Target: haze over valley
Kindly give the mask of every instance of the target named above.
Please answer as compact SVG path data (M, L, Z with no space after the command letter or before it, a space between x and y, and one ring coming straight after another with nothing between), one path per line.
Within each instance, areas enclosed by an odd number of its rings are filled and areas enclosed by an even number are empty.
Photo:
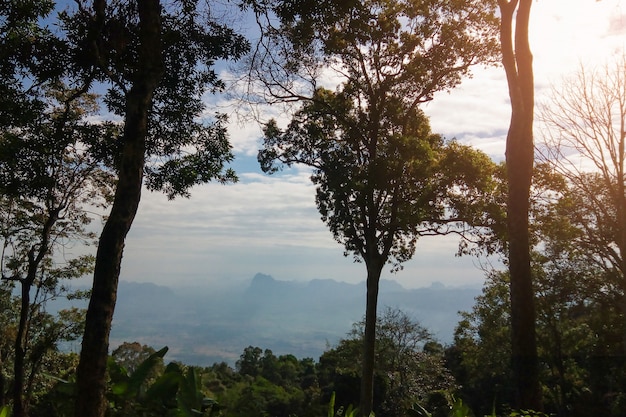
M259 273L242 286L214 290L210 287L170 287L148 283L121 282L112 331L110 346L112 350L123 342L138 342L157 348L169 346L168 360L204 366L223 361L233 365L245 347L252 345L271 350L276 354L292 354L299 358L310 357L316 360L329 346L333 346L351 330L352 324L362 319L365 302L365 283L352 284L328 279L320 279L303 282L277 280L270 276ZM482 291L476 287L447 287L438 283L420 289L406 289L394 281L382 280L380 289L379 310L388 307L400 309L429 329L437 340L445 345L451 343L455 326L459 320L458 311L469 311L474 303L474 298Z

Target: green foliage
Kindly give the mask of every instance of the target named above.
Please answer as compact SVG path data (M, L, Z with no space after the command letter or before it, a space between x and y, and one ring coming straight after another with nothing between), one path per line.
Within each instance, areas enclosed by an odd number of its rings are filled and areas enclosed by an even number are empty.
M41 89L46 80L58 78L65 65L63 44L54 37L50 28L41 24L44 19L50 16L55 2L48 0L26 0L17 2L1 2L0 7L0 109L0 125L4 126L19 127L29 123L37 117L46 104L41 95Z
M283 355L277 356L269 349L263 350L257 347L250 346L245 349L236 365L237 373L233 374L222 364L216 364L211 369L215 374L217 381L211 378L210 387L217 387L217 392L210 388L223 408L222 413L228 417L254 417L265 413L277 417L288 417L294 415L302 417L310 417L319 416L324 409L320 400L316 366L312 359L308 358L299 360L292 355Z
M154 371L162 364L162 360L168 349L164 348L151 354L137 366L135 370L129 375L124 368L113 360L109 360L109 372L111 376L110 399L111 415L122 417L140 415L164 415L180 417L188 417L204 415L209 415L219 407L216 401L206 397L202 391L200 371L194 367L185 367L175 363L171 363L166 366L163 372L154 377Z
M549 414L544 413L531 410L516 410L518 411L513 411L508 415L511 417L549 417Z
M30 402L48 384L39 374L48 366L47 372L54 372L55 368L45 362L57 354L59 342L74 340L82 333L83 313L75 309L58 312L57 318L46 312L47 302L62 297L81 297L67 285L69 280L82 277L92 271L94 260L93 255L83 255L72 258L65 255L68 245L91 244L96 235L90 228L93 208L104 208L112 194L114 174L86 150L93 139L107 140L119 130L107 123L93 123L87 120L98 110L95 96L74 90L58 80L49 80L36 88L41 95L37 100L45 100L46 104L32 119L20 120L20 126L0 125L0 239L2 246L0 265L2 280L18 284L20 297L11 312L15 319L8 322L15 325L13 334L5 334L13 344L10 364L14 367L11 373L14 394L12 399L13 409L17 416L25 413Z
M113 383L111 390L112 394L125 399L138 397L141 393L141 389L151 372L162 359L169 349L165 346L164 348L150 355L138 365L131 375L126 374L126 371L111 358L109 366L110 373L116 376L122 380ZM120 367L117 369L110 369L115 367Z
M443 347L438 349L429 332L405 313L399 310L387 308L378 319L377 330L374 410L378 415L393 416L402 416L413 403L424 400L433 391L453 389L454 381L445 368L443 362ZM364 323L356 323L348 339L341 340L337 346L324 352L319 361L319 378L322 390L326 393L336 393L343 404L356 403L359 395L358 388L361 366Z
M115 363L124 368L128 373L132 373L145 361L152 355L157 352L151 347L135 342L131 343L125 342L120 345L112 352L111 357ZM158 365L153 367L153 371L160 373L164 370L162 369Z
M429 412L425 407L418 403L414 403L408 410L408 415L412 417L475 417L469 406L462 401L462 399L457 397L447 390L442 390L434 393L432 395L444 400L442 404L432 405L430 400L428 405L433 407L433 412Z
M383 1L355 0L336 2L325 0L310 0L304 1L284 0L273 2L245 0L258 15L267 14L258 22L269 22L260 29L268 35L262 38L258 49L263 52L255 55L250 76L261 81L275 100L291 100L309 96L310 92L302 93L300 86L317 86L322 68L333 70L339 77L350 79L349 94L352 98L369 89L377 90L371 96L377 96L381 85L389 88L387 98L392 98L387 107L411 107L430 100L435 92L448 90L457 85L474 64L495 62L498 57L498 20L494 14L496 1L441 2L434 0L387 0ZM375 101L365 100L373 108L379 107Z
M77 340L82 335L85 310L73 308L58 311L55 315L45 309L45 305L52 293L46 293L49 295L33 302L29 311L29 329L26 349L23 353L23 368L24 372L23 399L30 404L37 404L53 386L55 382L49 376L63 373L75 366L76 358L74 354L64 353L63 344ZM12 286L7 286L4 281L0 287L0 321L4 324L0 329L0 388L6 396L8 389L14 382L15 361L16 357L15 344L20 322L21 297L12 295ZM56 290L53 297L63 297L63 292Z
M541 381L543 385L546 410L571 416L582 416L596 414L611 415L609 397L618 402L617 397L605 396L610 392L616 392L624 375L620 360L619 344L613 343L619 336L618 318L611 306L597 300L599 295L592 290L598 282L604 280L602 270L586 276L585 280L576 279L588 266L578 268L573 257L566 263L560 264L560 268L535 268L537 303L538 347L542 365ZM502 404L512 403L512 390L510 376L510 346L508 304L508 275L504 273L493 273L488 278L482 296L478 297L476 305L471 313L464 313L456 332L454 345L447 351L448 364L462 387L463 396L470 401L474 409L484 412L491 407L491 398L497 397Z
M195 0L170 3L162 7L160 42L163 74L151 98L146 145L145 181L148 189L162 191L172 198L179 196L189 196L189 190L192 186L210 181L231 182L237 179L233 170L225 166L233 157L226 129L227 118L223 113L208 117L205 95L223 90L225 85L216 72L215 65L217 60L235 60L242 57L250 48L246 39L218 19L209 5ZM139 25L137 4L120 1L107 1L103 16L96 16L95 12L86 7L75 13L63 12L60 16L60 23L67 36L69 46L74 54L74 78L95 77L107 90L104 101L112 114L125 118L127 110L126 101L141 68ZM97 149L102 158L118 159L122 144L118 142L104 143ZM94 28L93 21L99 19L101 27Z
M408 411L408 415L412 417L433 417L433 414L429 412L421 405L417 403L414 403L410 409Z
M391 106L378 109L380 121L390 119L381 126L377 126L370 113L363 113L346 91L334 93L319 88L311 100L298 111L285 131L280 130L274 121L265 127L264 149L258 155L264 171L273 172L282 164L290 165L300 163L314 167L312 181L317 185L316 198L319 211L337 241L344 245L346 253L369 262L375 254L366 248L374 247L383 261L392 260L397 267L412 257L418 237L424 234L448 233L461 230L452 226L465 222L480 226L486 225L484 206L479 202L482 195L486 205L493 185L491 180L495 167L484 154L453 142L447 144L437 135L431 133L427 118L418 109L404 109ZM364 232L365 225L370 225L377 230L376 238ZM358 131L354 126L373 126L371 131ZM357 219L367 219L365 224Z
M213 399L209 398L204 394L201 379L201 374L198 368L172 363L163 368L162 363L168 348L164 347L160 351L155 351L140 362L134 371L130 373L111 357L108 362L109 384L108 392L109 406L108 415L112 417L141 417L158 416L185 417L212 416L220 410L220 405ZM72 399L76 392L75 376L71 375L64 379L56 378L57 384L50 393L45 405L45 416L66 417L72 414Z
M360 416L358 408L354 408L350 403L345 409L342 405L335 411L335 393L333 392L330 399L328 406L328 410L327 415L329 417L358 417ZM369 415L369 417L374 417L375 415L372 411Z
M406 414L411 417L474 417L474 414L468 405L460 398L447 391L440 392L445 399L445 404L431 412L421 405L417 403L413 404ZM502 415L508 417L549 417L550 415L542 412L538 412L530 410L514 410ZM494 409L489 415L485 415L484 417L498 417Z
M472 149L454 143L446 144L441 137L432 133L427 118L418 106L432 99L433 93L456 86L474 63L493 61L497 55L495 2L453 2L389 0L383 1L355 1L340 6L321 1L321 8L309 14L303 11L315 9L313 0L302 7L287 0L271 4L249 1L260 14L267 5L282 24L271 31L251 74L259 78L274 97L298 101L302 104L284 131L272 120L264 128L264 147L259 153L259 160L265 172L275 172L282 165L303 164L313 167L312 181L318 186L316 199L319 211L335 239L345 247L345 252L368 263L379 257L383 264L390 261L398 267L413 255L417 238L423 234L450 233L452 224L486 225L477 197L490 195L492 165L487 157ZM288 80L315 77L317 66L329 67L341 77L336 91L320 88L304 93Z
M546 410L567 416L611 415L611 409L619 406L619 395L607 394L621 392L625 375L622 360L619 311L621 291L617 288L615 270L589 261L595 249L590 245L581 243L586 233L576 225L587 210L581 201L589 198L606 199L602 184L593 180L585 173L582 180L595 184L590 194L580 192L570 187L568 180L547 164L538 164L535 169L531 205L531 242L533 246L532 260L537 313L537 339L541 364L541 379ZM455 344L447 350L448 365L463 388L463 398L469 402L475 410L485 412L491 408L491 401L497 397L502 405L513 402L509 358L511 350L508 275L501 272L491 272L472 312L463 314L456 331ZM587 225L607 230L598 222L589 220ZM603 243L599 251L606 251Z

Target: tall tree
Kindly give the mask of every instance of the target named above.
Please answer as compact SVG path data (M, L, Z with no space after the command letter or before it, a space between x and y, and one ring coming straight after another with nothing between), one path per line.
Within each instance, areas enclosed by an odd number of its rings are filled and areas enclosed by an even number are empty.
M85 95L81 92L48 82L45 96L36 99L47 99L51 106L38 112L35 117L21 120L19 127L6 126L0 130L0 224L2 247L1 262L3 279L18 283L20 290L20 312L14 346L13 405L14 415L19 417L28 415L27 390L25 386L27 355L31 353L29 335L35 332L32 328L41 297L53 296L63 278L79 277L91 271L92 257L86 256L59 261L59 256L66 244L92 240L93 234L86 229L92 219L87 210L99 206L105 206L113 185L114 177L97 158L93 158L85 149L93 139L104 140L115 134L115 127L109 124L93 124L86 121L86 117L93 114L96 109L94 97Z
M14 342L13 408L16 416L28 415L28 389L25 385L27 354L33 358L30 335L37 333L33 327L39 304L38 297L55 291L60 278L86 274L90 263L89 257L74 260L66 259L67 265L59 267L57 261L63 245L74 239L90 239L90 234L85 229L90 219L86 211L86 205L98 205L97 199L109 195L113 177L106 169L107 164L91 151L101 143L106 143L116 136L117 127L109 123L92 124L85 119L96 111L95 97L86 94L91 80L76 79L65 83L70 54L66 42L41 25L51 14L54 3L46 0L30 0L22 2L4 2L0 8L2 31L0 50L2 56L0 89L2 93L0 168L2 200L3 278L20 284L20 312ZM35 296L31 298L32 288L36 288Z
M122 137L123 146L119 164L118 181L111 210L99 240L91 297L87 313L80 360L77 370L77 393L75 417L84 416L104 417L107 405L105 397L106 387L106 371L109 335L114 310L124 242L138 208L142 185L149 112L154 92L163 75L163 63L161 39L161 6L159 0L137 0L138 28L137 61L130 88L126 94L124 131ZM94 6L94 24L96 33L104 26L106 17L105 1L95 1ZM97 50L101 55L107 50Z
M626 55L621 54L614 62L595 69L581 68L575 75L564 81L561 87L555 87L549 100L542 108L540 117L546 127L543 142L539 147L541 158L567 179L576 209L568 213L567 218L579 232L576 236L575 243L584 249L589 262L605 270L610 280L605 284L615 288L621 295L621 300L616 308L623 316L622 335L622 352L626 358L626 147Z
M163 190L172 198L178 195L187 196L190 186L216 179L223 182L233 181L237 178L224 164L233 158L224 125L225 117L217 116L214 123L206 124L198 117L204 109L202 96L206 91L218 91L223 85L214 71L215 60L237 58L247 50L247 42L230 29L215 22L208 6L200 7L199 2L182 0L163 4L159 0L115 1L77 1L77 10L61 14L61 18L68 41L74 53L69 66L71 77L85 80L86 85L97 82L107 88L105 102L110 110L123 119L123 132L118 141L103 143L92 151L116 165L118 180L112 207L99 240L94 275L92 294L88 308L80 360L77 372L76 416L103 416L106 410L106 370L109 336L115 304L124 243L138 208L145 172L147 188L155 190Z
M490 191L493 165L486 155L454 142L447 144L437 135L432 134L425 116L419 111L398 114L390 96L386 100L388 107L380 109L380 124L367 120L369 114L362 112L340 92L336 94L319 89L314 101L299 111L284 132L271 121L265 129L265 148L258 153L263 169L269 172L278 169L276 164L304 164L314 168L312 180L317 186L316 201L320 213L337 241L344 245L346 253L365 263L367 274L367 293L360 407L365 416L372 410L376 334L375 330L379 283L383 267L390 261L396 270L414 254L419 236L464 232L464 223L483 227L487 221L482 215L484 208L480 202L482 194ZM398 125L391 122L400 119Z
M436 92L456 87L474 64L493 62L497 56L495 2L448 2L416 0L368 0L336 3L328 1L293 2L288 0L276 3L271 11L280 23L280 27L265 27L248 73L253 83L260 83L262 100L273 102L302 101L302 105L284 132L273 122L265 128L265 149L259 154L264 170L273 171L276 160L286 164L301 163L315 168L312 179L317 185L317 204L321 214L337 241L344 245L347 253L364 262L367 270L366 320L360 406L364 416L372 410L375 331L378 285L383 267L390 261L398 266L413 255L417 238L425 234L445 233L450 222L477 221L458 201L454 191L465 190L479 195L481 173L478 165L491 166L485 157L457 144L447 144L431 131L419 105L431 100ZM318 87L329 74L340 83L335 92Z
M500 35L503 64L506 72L512 111L506 143L506 163L508 188L507 209L508 248L508 264L511 278L510 283L511 313L512 360L516 391L517 407L542 410L541 391L538 376L538 362L536 342L534 295L533 291L530 258L529 223L529 201L534 159L533 128L534 110L534 80L531 51L528 36L529 23L532 0L498 0L501 17Z
M610 409L619 410L620 394L606 396L607 392L619 392L623 390L624 371L623 362L614 360L621 350L617 302L620 292L614 280L614 271L588 259L594 248L586 244L586 231L580 228L579 221L587 216L590 200L605 199L607 194L604 181L596 181L591 192L583 192L547 163L535 165L531 198L530 225L532 252L533 284L536 306L537 345L541 364L539 376L542 384L546 411L562 416L612 415ZM462 395L473 406L476 413L487 413L492 407L494 397L502 404L512 405L515 399L512 381L510 322L510 275L503 271L489 273L487 283L471 314L463 314L464 320L458 325L454 347L448 352L452 363L462 366L452 368L463 388ZM590 185L592 178L579 180ZM609 227L603 230L610 235L614 233Z

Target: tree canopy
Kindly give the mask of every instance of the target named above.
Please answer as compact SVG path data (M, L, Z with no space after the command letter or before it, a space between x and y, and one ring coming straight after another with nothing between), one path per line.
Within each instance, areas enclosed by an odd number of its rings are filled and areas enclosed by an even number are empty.
M77 416L104 414L104 391L108 337L114 306L124 241L136 213L144 180L149 189L164 191L169 197L186 196L191 186L213 180L232 182L237 176L225 166L233 157L226 133L224 115L205 116L204 94L218 91L224 87L214 69L215 60L240 58L249 46L243 37L212 17L212 8L195 1L177 1L166 4L153 0L141 0L134 2L97 0L81 1L54 16L54 3L44 0L32 1L3 3L0 9L3 31L0 46L2 79L0 89L12 103L3 108L2 128L9 131L39 120L40 114L48 110L46 94L54 83L66 83L69 96L76 100L83 100L95 91L106 91L101 102L114 118L114 123L94 123L84 131L77 148L88 158L112 169L117 178L112 207L99 242L95 265L93 295L87 314L82 357L78 371L79 388ZM49 144L64 149L62 134L48 137ZM57 23L58 30L55 34L44 26L49 19ZM85 133L113 126L108 135ZM21 161L26 167L33 158ZM17 189L19 180L9 184Z
M317 186L317 207L335 238L352 254L366 264L368 281L364 369L362 375L361 412L368 416L372 406L375 328L378 285L382 269L388 261L394 261L397 267L413 255L417 238L422 234L448 233L450 223L485 225L477 206L479 195L488 188L491 165L486 157L473 150L454 143L445 144L442 138L433 134L419 105L432 99L435 92L452 89L469 73L472 65L492 63L498 55L496 38L497 26L493 2L468 2L400 1L355 1L346 8L321 2L319 11L308 15L288 1L272 4L265 12L276 17L280 26L262 26L266 36L261 39L249 67L249 83L262 86L260 92L266 101L300 101L301 105L284 131L274 122L266 124L264 149L258 154L263 170L274 171L274 160L288 164L301 163L314 168L312 180ZM335 91L320 86L323 76L329 74L338 80ZM263 18L262 10L259 6L256 13Z

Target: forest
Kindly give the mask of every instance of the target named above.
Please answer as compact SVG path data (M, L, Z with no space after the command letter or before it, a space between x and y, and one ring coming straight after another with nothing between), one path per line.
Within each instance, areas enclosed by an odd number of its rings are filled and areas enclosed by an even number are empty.
M247 0L227 1L169 0L9 0L0 4L0 417L211 416L239 417L568 416L626 417L626 56L622 50L593 67L581 66L565 83L553 87L551 101L537 108L529 28L532 0ZM244 349L234 367L224 362L205 367L167 360L167 346L148 346L132 339L112 349L110 340L126 241L146 191L163 193L169 199L192 198L194 187L209 183L231 185L238 181L229 128L234 123L215 101L226 97L237 105L236 112L259 126L258 167L268 176L298 168L308 170L319 215L343 254L358 263L366 280L362 320L318 358L301 358L253 345ZM485 284L472 309L461 312L452 343L440 344L420 322L402 310L378 304L382 270L401 271L426 236L456 236L459 240L458 255L501 261L484 265ZM485 67L497 67L505 74L510 114L504 158L499 163L473 145L435 133L423 108ZM51 302L58 299L85 301L87 308L48 309ZM91 288L77 290L72 281L91 277ZM80 343L79 354L62 348L68 342Z

